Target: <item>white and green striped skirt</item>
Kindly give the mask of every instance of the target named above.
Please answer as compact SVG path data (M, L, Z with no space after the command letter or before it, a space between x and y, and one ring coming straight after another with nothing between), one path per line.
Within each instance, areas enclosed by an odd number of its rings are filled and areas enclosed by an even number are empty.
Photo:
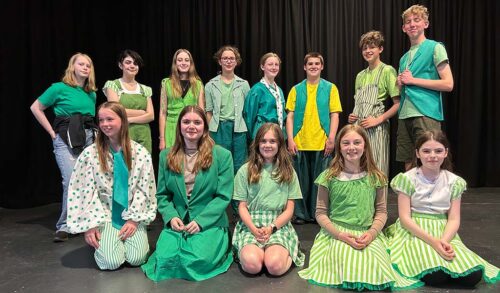
M399 218L394 224L387 228L385 232L389 241L389 248L393 267L402 274L409 277L420 279L427 274L437 271L442 271L455 278L466 276L475 271L482 270L484 280L489 283L494 283L500 280L500 273L498 268L490 264L466 247L457 233L450 243L455 251L455 257L452 261L448 261L442 258L431 246L402 227ZM425 231L434 237L441 238L447 223L447 216L443 214L435 215L412 213L412 219Z
M414 288L422 286L422 282L401 276L397 271L392 268L389 254L386 252L385 237L382 233L368 245L365 249L359 250L355 249L349 245L342 241L334 238L322 228L316 237L312 248L309 261L309 267L299 272L299 276L316 285L353 290L382 290L389 289L393 290ZM336 228L340 231L350 233L358 237L365 233L369 227L358 227L339 223L335 223Z
M255 237L244 223L240 219L235 228L232 241L233 249L237 252L236 254L239 259L239 254L241 250L245 245L254 244L260 248L264 248L271 245L280 245L287 249L294 264L299 267L303 266L304 262L305 256L299 247L298 235L290 222L273 233L266 243L261 243L257 241ZM269 226L281 213L281 211L250 211L251 218L255 226L260 227Z

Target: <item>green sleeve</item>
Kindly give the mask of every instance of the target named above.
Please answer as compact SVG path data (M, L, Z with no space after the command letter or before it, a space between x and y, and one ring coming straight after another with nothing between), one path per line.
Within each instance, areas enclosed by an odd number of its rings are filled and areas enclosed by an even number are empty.
M397 76L396 71L392 66L388 65L387 64L384 68L385 74L385 85L387 94L392 98L400 95L400 91L396 83L397 81Z
M193 219L199 225L201 229L208 229L218 222L221 215L225 214L226 209L231 200L234 187L234 174L231 153L222 147L214 146L215 150L213 159L217 161L217 182L214 184L217 184L216 191L213 198L197 216ZM213 164L210 168L214 168Z
M448 57L447 52L444 46L440 43L438 43L435 47L433 57L434 64L436 67L443 62L447 62L447 64L449 60Z
M256 120L259 108L259 103L260 97L263 93L258 87L254 86L250 91L245 99L243 111L243 117L248 130L248 134L253 138L254 128Z
M460 199L463 193L466 189L467 183L466 185L466 181L463 178L459 177L458 177L453 184L451 188L451 200L453 200Z
M105 84L102 89L103 93L107 92L104 90L108 88L114 91L117 95L119 95L120 89L118 85L117 86L117 81L119 84L119 81L117 80L107 80Z
M401 173L392 179L392 180L390 184L393 191L397 194L401 192L402 193L409 196L413 195L415 192L415 187L413 183L411 181L406 174L402 173Z
M143 90L145 97L152 97L153 93L152 88L148 86L144 85L141 84L141 86Z
M175 217L179 217L180 218L179 214L175 208L173 202L173 193L167 189L167 180L170 172L167 168L166 161L168 150L164 150L160 153L160 157L158 171L158 180L156 197L157 199L158 212L162 215L165 225L168 225L171 219Z
M210 81L206 84L205 89L205 101L206 105L205 110L206 112L210 112L213 111L213 99L214 97L212 92L212 88L213 86L211 81Z
M329 181L330 181L327 177L329 171L328 169L324 171L317 177L317 178L314 183L318 185L318 186L322 186L329 190Z
M234 180L234 187L233 200L246 201L248 200L248 163L246 163L238 170Z
M52 106L56 103L57 97L61 87L59 83L54 83L40 96L38 98L39 102L46 107L48 107Z
M303 198L300 187L297 174L296 173L294 169L293 174L292 180L289 184L288 195L288 199L301 199Z

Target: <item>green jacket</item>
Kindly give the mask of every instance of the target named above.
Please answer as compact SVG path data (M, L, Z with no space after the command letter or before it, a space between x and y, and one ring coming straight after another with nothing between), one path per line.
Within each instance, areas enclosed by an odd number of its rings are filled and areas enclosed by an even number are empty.
M234 174L231 153L222 147L215 145L212 152L213 156L212 165L206 170L200 170L196 176L193 190L190 199L187 198L183 172L182 174L176 173L167 168L167 158L170 148L162 151L160 155L157 194L158 210L163 218L165 225L169 225L171 218L178 217L186 224L195 220L202 230L208 229L214 227L228 227L228 219L226 213L226 209L232 197L234 181L233 178Z
M217 132L219 124L219 120L221 107L221 97L222 93L220 88L221 76L219 75L209 81L205 86L206 112L212 112L212 118L209 123L209 130L213 132ZM247 81L235 75L233 90L234 105L235 109L234 132L246 132L247 128L243 116L243 109L246 96L250 89L250 87Z

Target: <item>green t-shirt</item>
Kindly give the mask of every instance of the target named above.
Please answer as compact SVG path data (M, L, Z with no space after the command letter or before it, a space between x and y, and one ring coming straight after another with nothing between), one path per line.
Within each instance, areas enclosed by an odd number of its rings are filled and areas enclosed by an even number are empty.
M221 79L221 106L220 119L221 121L230 120L234 120L235 116L234 102L232 92L234 84L234 78L233 81L229 84L224 83Z
M414 105L409 99L405 99L401 108L398 119L405 119L413 117L417 117L424 116ZM435 67L436 67L443 62L447 62L448 58L447 53L445 47L441 43L437 43L435 47L433 56L433 60ZM412 58L416 55L417 51L422 43L410 47L409 54L407 64L411 64Z
M248 163L245 163L238 171L234 180L234 187L233 200L246 201L248 206L249 211L282 211L285 207L288 199L301 199L302 195L296 173L294 172L292 181L289 183L279 183L272 179L273 164L265 164L261 172L261 177L258 183L248 185Z
M62 82L58 82L51 85L38 99L40 103L46 107L51 107L52 105L56 116L70 116L79 113L83 115L95 116L96 93L94 92L86 93L82 87L72 87Z
M355 88L356 92L363 87L370 84L374 84L381 65L385 65L380 75L378 86L378 100L383 102L387 97L395 97L400 95L399 89L396 83L397 81L397 77L396 70L391 66L380 63L377 67L371 70L368 68L362 71L357 74L355 84Z

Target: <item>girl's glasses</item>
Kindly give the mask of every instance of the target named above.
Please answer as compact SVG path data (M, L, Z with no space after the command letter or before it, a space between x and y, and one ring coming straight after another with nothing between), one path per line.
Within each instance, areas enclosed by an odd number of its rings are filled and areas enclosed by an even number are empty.
M221 57L221 61L228 63L232 63L233 62L236 60L235 57Z

